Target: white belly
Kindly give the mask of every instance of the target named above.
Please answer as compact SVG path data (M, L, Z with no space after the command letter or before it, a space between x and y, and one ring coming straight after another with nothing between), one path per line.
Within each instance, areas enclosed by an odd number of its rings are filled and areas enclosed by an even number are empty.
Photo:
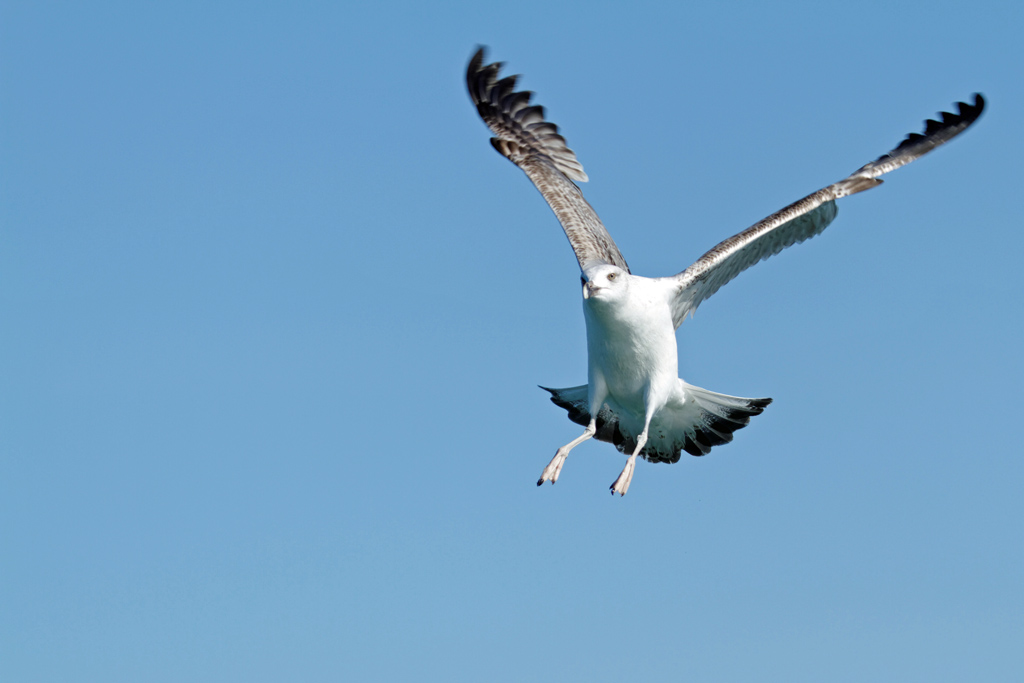
M669 400L678 385L677 345L674 326L667 306L648 305L633 305L616 310L596 309L585 301L584 308L587 330L589 361L589 383L592 391L604 385L610 398L621 407L642 418L649 400L653 400L658 408Z

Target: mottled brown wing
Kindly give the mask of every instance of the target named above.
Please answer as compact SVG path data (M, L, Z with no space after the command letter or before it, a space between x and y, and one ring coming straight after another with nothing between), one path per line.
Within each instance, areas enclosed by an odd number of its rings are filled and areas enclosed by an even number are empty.
M986 102L980 94L974 94L974 104L958 103L959 114L941 112L941 121L927 120L923 134L912 133L894 149L840 181L811 194L715 246L688 268L674 277L678 285L678 292L673 303L673 316L676 327L706 299L744 270L792 245L821 233L834 219L837 212L835 200L876 186L883 182L877 177L911 162L966 130L982 113Z
M543 107L530 104L532 93L528 91L515 91L516 76L497 79L502 63L484 64L485 50L482 46L470 60L466 73L468 90L480 116L494 134L491 143L498 151L522 169L534 184L552 209L561 224L578 260L581 270L590 265L605 263L616 265L628 271L628 266L610 235L573 180L586 181L587 176L572 150L568 148L556 125L545 120Z

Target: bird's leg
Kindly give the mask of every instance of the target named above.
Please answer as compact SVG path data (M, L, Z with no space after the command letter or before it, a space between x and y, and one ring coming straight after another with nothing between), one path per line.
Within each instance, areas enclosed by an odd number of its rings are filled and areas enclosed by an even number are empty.
M619 493L620 497L625 495L630 485L634 472L636 459L647 441L648 435L648 424L644 429L638 438L636 446L633 453L627 460L625 467L616 480L610 487L612 495Z
M575 447L584 441L593 437L596 432L596 419L592 419L583 434L569 443L559 448L551 461L543 471L541 477L537 483L538 486L542 485L545 481L549 481L553 484L557 481L566 459L570 451Z

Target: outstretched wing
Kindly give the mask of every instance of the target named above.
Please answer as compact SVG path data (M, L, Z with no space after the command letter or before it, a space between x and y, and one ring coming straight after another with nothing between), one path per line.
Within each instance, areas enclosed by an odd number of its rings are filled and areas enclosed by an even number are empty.
M974 94L974 105L958 102L959 114L941 112L941 121L927 120L923 134L912 133L893 150L860 168L848 177L803 198L714 247L688 268L674 277L679 287L673 303L673 316L676 327L706 299L744 270L792 245L821 233L835 218L837 211L835 200L876 186L884 182L877 177L915 160L964 131L979 117L986 104L981 94Z
M522 169L535 185L554 212L563 227L582 269L593 264L613 264L628 271L628 266L608 232L573 180L586 181L587 176L572 150L568 148L556 125L545 120L543 106L530 105L531 91L514 91L517 75L497 80L502 63L484 64L485 48L481 47L470 60L466 73L468 90L480 116L495 135L491 140L492 145L502 154Z

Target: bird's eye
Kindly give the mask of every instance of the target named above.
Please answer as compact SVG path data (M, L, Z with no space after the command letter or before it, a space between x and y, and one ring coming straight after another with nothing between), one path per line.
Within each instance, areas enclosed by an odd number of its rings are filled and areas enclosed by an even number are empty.
M611 281L615 279L616 277L616 273L613 272L608 275L608 280Z

